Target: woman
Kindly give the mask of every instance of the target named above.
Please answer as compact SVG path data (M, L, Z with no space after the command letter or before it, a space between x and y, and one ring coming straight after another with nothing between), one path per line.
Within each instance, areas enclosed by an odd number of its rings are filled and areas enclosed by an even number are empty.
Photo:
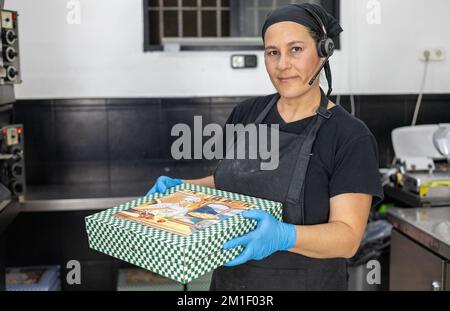
M224 248L229 249L242 245L245 249L237 258L214 271L211 286L211 290L347 290L346 258L352 257L358 248L364 232L371 206L380 202L383 196L378 173L377 148L375 138L363 123L329 100L320 88L317 73L325 66L329 88L328 97L331 92L331 76L328 59L333 52L333 42L326 37L335 38L342 30L336 20L319 6L310 4L297 5L293 4L275 10L267 17L262 32L265 50L265 65L270 78L278 93L249 99L236 106L226 123L233 124L279 124L280 157L278 168L274 170L256 171L249 160L221 160L213 176L186 182L283 202L283 222L279 221L270 215L260 211L245 211L242 216L258 220L258 227L248 234L226 243ZM161 176L149 193L163 192L183 181Z

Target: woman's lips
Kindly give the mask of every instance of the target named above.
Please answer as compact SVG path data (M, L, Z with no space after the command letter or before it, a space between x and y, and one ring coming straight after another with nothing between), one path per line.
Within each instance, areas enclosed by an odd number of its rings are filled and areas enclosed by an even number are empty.
M278 79L282 82L288 82L292 80L299 78L297 77L288 77L284 78L280 78Z

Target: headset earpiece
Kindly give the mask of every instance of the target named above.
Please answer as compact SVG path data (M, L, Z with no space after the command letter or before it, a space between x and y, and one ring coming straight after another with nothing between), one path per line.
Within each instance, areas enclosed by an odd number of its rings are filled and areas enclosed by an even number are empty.
M317 49L320 57L322 58L330 56L334 53L334 43L332 39L328 38L327 38L319 41L318 44Z
M321 19L316 13L308 8L303 8L316 20L322 30L322 37L323 38L318 41L317 46L318 54L320 58L329 57L333 54L334 50L334 43L332 39L328 38L328 34L327 33L326 28Z

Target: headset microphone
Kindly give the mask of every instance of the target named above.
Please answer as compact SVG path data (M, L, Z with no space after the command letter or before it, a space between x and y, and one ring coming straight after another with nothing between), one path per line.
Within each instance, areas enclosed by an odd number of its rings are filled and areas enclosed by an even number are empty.
M329 38L324 24L320 17L312 10L305 7L304 9L314 18L319 25L322 31L322 37L317 43L317 50L320 58L326 57L324 61L321 65L319 69L311 79L309 82L310 87L312 85L319 75L321 71L327 63L330 57L333 55L335 46L333 40ZM329 92L330 94L331 87L331 83L329 80Z
M311 79L308 84L311 86L317 78L321 71L323 69L331 55L328 55L325 60L322 64L318 70Z

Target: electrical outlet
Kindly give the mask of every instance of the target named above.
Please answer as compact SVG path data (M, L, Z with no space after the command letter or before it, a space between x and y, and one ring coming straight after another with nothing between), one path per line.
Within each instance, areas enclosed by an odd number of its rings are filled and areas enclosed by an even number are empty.
M431 55L432 60L437 61L444 61L446 57L445 49L443 48L435 48L437 49L433 49Z
M420 61L426 61L426 54L428 54L428 57L429 61L444 61L446 57L446 53L444 48L429 48L431 49L426 49L422 50L420 55L419 57Z

